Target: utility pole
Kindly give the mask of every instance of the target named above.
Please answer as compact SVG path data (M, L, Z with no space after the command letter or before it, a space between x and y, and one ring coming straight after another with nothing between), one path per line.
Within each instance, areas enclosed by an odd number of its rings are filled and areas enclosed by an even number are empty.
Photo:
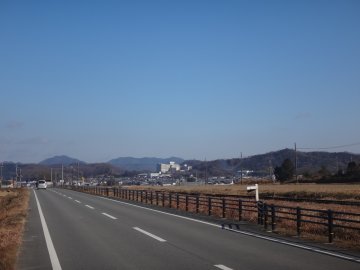
M18 166L16 163L15 170L15 182L17 182L18 178ZM13 187L14 185L16 183L13 183Z
M1 169L1 174L0 185L0 189L2 187L3 175L3 162L2 162L0 167Z
M242 168L242 153L241 151L240 160L240 184L242 184L243 169Z
M295 176L296 182L298 185L298 181L297 166L297 147L295 142L294 146L295 144Z
M207 161L205 157L205 184L206 186L208 181L207 180L208 175L207 177Z

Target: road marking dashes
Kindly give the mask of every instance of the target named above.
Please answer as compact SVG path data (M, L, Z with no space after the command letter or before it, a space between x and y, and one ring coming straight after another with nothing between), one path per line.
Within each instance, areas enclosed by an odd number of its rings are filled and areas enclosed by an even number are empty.
M93 209L95 208L89 205L84 205L87 207L91 209Z
M224 265L219 264L217 265L213 265L216 267L223 270L233 270L233 269L228 267Z
M166 242L166 240L159 237L153 234L141 229L137 227L134 227L132 228L144 234L157 240L161 242Z
M103 212L102 214L112 219L116 220L117 218L113 216Z
M76 200L75 201L75 202L80 203L82 203L80 201Z

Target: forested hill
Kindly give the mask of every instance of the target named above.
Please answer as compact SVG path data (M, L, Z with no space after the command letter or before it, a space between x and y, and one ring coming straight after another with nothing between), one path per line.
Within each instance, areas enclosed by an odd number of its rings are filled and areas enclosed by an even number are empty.
M291 149L284 149L282 150L242 158L228 159L222 159L204 162L206 161L191 160L185 161L187 164L192 165L195 170L204 171L207 169L209 175L217 175L236 172L242 169L245 170L254 170L252 171L267 173L270 168L274 168L281 165L284 160L288 158L295 164L295 150ZM309 172L310 173L316 172L325 167L329 171L333 173L337 172L340 169L346 169L348 163L352 161L359 163L360 161L360 155L346 152L303 152L297 151L296 154L297 158L298 172L303 173Z

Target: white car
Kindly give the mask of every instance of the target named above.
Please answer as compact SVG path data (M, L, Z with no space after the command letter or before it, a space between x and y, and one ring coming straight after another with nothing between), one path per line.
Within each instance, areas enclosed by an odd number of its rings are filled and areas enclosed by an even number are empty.
M39 180L37 184L37 189L46 189L47 188L47 184L45 180Z

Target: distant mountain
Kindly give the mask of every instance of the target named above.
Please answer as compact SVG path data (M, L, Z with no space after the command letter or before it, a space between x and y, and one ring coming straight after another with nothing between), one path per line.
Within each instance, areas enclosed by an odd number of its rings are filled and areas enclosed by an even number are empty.
M63 164L65 166L72 164L80 163L81 164L85 164L85 162L79 160L74 158L69 157L65 155L60 155L62 156L55 156L51 158L46 159L38 163L41 165L59 165Z
M187 164L192 166L195 171L204 172L207 170L209 175L226 175L242 169L245 170L252 170L260 174L264 174L268 173L270 168L274 168L281 165L284 160L288 158L295 163L295 151L292 149L285 149L277 151L246 157L240 160L239 158L233 159L222 159L204 162L205 161L191 160L185 161ZM350 161L360 162L360 155L346 152L303 152L297 151L296 155L297 157L297 161L298 173L310 172L310 173L319 171L324 166L328 170L333 173L337 172L340 169L346 169L347 165Z
M124 170L133 171L155 171L156 169L157 164L162 163L169 163L170 161L174 161L174 162L179 164L185 161L181 158L175 157L165 158L143 157L145 158L123 157L118 157L120 158L113 159L109 161L108 162L108 163Z

